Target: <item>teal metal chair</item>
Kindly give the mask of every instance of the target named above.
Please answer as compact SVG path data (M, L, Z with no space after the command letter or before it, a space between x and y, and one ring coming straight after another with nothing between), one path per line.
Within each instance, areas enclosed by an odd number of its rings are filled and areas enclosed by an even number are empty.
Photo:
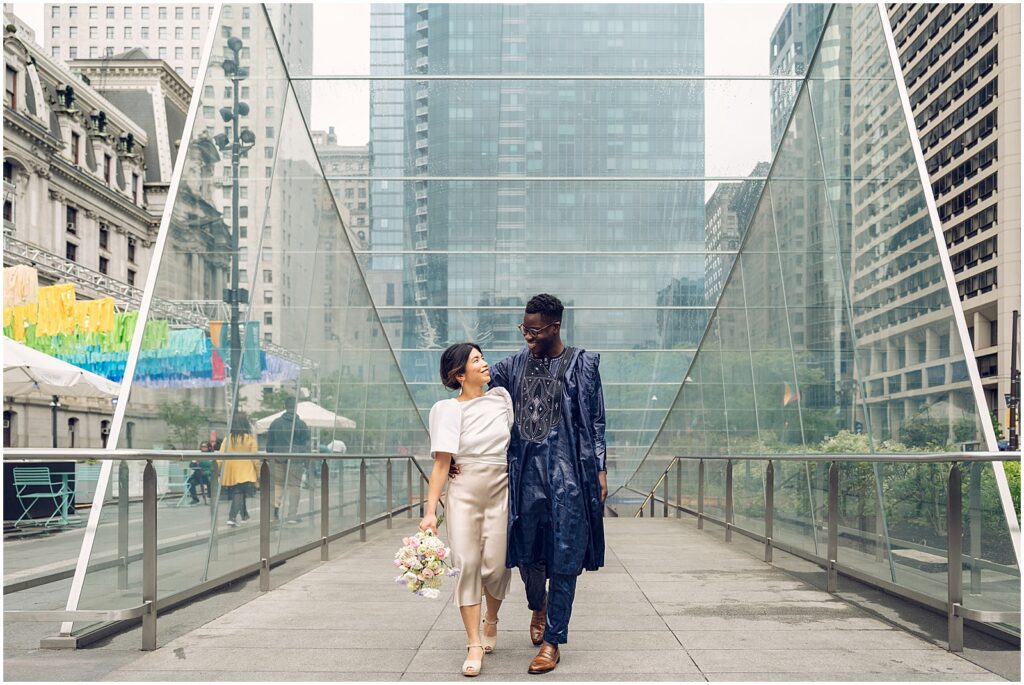
M75 488L76 494L81 491L83 492L87 489L82 487L84 484L93 483L92 494L95 495L95 486L98 482L102 466L98 464L79 464L76 469Z
M180 487L181 495L177 500L174 506L181 506L188 498L188 482L189 470L179 462L162 462L156 461L154 465L158 481L166 478L166 489L158 496L158 503L162 502L167 495L176 494Z
M13 471L15 493L24 512L15 523L16 528L28 515L33 505L42 498L54 501L55 510L43 523L44 528L54 524L54 518L60 517L58 525L68 525L68 510L73 492L68 483L69 474L63 474L55 481L48 467L15 467ZM33 488L40 488L34 492L27 492Z

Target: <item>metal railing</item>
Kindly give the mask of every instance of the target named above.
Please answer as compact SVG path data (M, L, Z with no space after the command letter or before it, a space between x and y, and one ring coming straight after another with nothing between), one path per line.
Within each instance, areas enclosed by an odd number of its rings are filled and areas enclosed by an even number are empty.
M218 588L258 571L260 592L270 591L270 568L283 561L319 548L322 561L329 561L330 542L358 532L360 541L365 541L368 526L384 521L390 530L394 516L405 512L410 519L415 508L423 515L427 477L413 455L348 455L313 453L233 453L123 449L114 450L92 449L59 450L49 449L6 449L3 462L68 461L103 459L121 461L118 497L118 559L98 567L118 567L118 588L127 589L128 565L140 557L130 553L128 547L128 462L145 462L142 478L142 602L128 608L104 610L4 610L4 620L48 622L97 621L104 625L90 627L94 632L107 635L129 627L129 622L142 618L142 650L156 650L157 612L179 605L196 596ZM167 597L157 598L158 553L174 552L176 547L159 549L157 531L158 509L158 479L154 461L190 461L196 459L227 460L259 460L259 539L258 558L214 579L205 579ZM295 460L320 463L320 537L277 554L271 554L271 512L273 508L274 486L271 474L271 460ZM359 461L357 524L331 533L330 511L343 509L346 503L340 500L331 505L330 463ZM385 462L384 498L386 505L383 513L368 519L368 462ZM405 460L410 466L406 469L406 502L397 505L394 500L393 462ZM219 534L212 520L209 541L211 547ZM418 496L414 497L414 468L418 475ZM219 487L212 489L213 506L219 497Z
M661 502L662 517L668 517L670 507L679 519L684 512L697 518L697 529L703 529L705 520L725 528L725 542L730 542L734 531L764 544L764 561L770 564L775 548L816 564L826 571L826 591L837 593L838 575L842 574L946 614L948 622L948 649L955 652L962 652L964 618L981 624L1020 623L1021 611L986 611L963 606L963 565L966 560L971 570L971 592L980 591L980 570L985 564L980 561L981 517L971 516L972 534L970 555L963 555L963 532L962 474L958 464L969 463L974 467L997 461L1020 461L1020 452L942 452L931 453L854 455L850 454L798 454L673 457L648 493L626 486L622 489L644 497L634 517L643 517L646 508L655 517L656 504ZM946 537L947 599L942 601L912 588L872 576L839 560L839 463L865 463L948 464L947 485ZM826 557L822 557L775 539L775 462L828 463L826 539ZM735 462L765 462L763 493L765 506L763 532L751 531L735 523L733 469ZM707 483L705 463L710 461L725 462L724 497L724 521L706 513ZM683 505L683 476L680 464L684 461L698 461L696 509ZM972 509L980 504L980 470L973 467L968 489ZM670 473L675 470L675 502L670 495Z

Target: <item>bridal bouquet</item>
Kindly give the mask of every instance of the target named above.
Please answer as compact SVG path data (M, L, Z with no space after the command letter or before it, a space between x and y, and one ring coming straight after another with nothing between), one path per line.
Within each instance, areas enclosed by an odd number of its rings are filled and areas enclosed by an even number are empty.
M448 560L451 554L450 548L446 547L441 539L429 530L418 531L416 535L403 538L403 546L395 555L394 564L403 572L395 578L395 583L404 585L416 595L429 598L438 598L444 576L457 577L461 570L452 567Z

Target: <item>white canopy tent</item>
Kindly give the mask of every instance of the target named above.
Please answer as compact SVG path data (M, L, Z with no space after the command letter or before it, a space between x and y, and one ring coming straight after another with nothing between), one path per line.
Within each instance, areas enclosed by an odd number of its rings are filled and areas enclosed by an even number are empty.
M120 384L4 337L4 369L3 392L5 396L24 397L33 395L81 398L108 398L117 396Z
M335 414L313 402L304 401L297 403L296 412L298 416L309 428L332 429L356 429L356 422L346 417ZM258 435L267 432L272 422L284 414L284 410L258 420L253 424Z
M101 399L116 397L119 391L119 384L54 357L28 347L4 336L3 359L4 374L3 387L4 396L15 397ZM56 447L56 420L58 403L51 402L53 418L53 446Z

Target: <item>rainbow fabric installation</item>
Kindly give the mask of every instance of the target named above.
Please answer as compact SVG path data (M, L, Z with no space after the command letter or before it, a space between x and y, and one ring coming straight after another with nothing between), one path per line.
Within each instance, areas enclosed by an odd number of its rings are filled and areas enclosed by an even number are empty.
M113 298L77 301L74 283L39 287L36 269L21 265L4 269L5 305L3 312L3 332L6 337L116 382L121 382L126 367L129 347L138 321L139 312L117 312ZM142 386L202 388L224 386L226 377L224 364L227 327L221 322L211 322L210 329L172 327L167 320L151 320L146 324L135 382ZM241 376L244 382L270 383L296 379L299 372L298 364L259 350L259 321L246 322Z

